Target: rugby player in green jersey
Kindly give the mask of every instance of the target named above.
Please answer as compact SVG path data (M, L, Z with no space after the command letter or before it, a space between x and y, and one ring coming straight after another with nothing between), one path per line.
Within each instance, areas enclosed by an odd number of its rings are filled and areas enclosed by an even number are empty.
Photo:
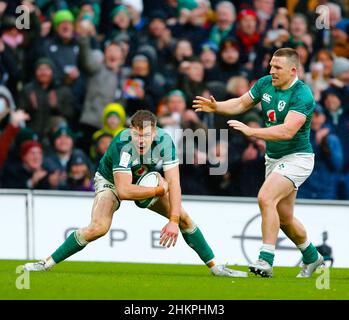
M258 201L262 216L262 239L263 243L257 261L249 266L250 271L265 277L272 277L272 269L276 242L280 228L292 240L302 253L303 266L297 277L301 278L310 277L317 267L323 264L323 258L308 238L305 228L298 219L294 217L294 205L298 188L311 174L314 164L314 156L309 139L311 119L315 104L310 88L297 78L297 72L299 64L299 57L296 51L290 48L280 48L274 54L270 63L270 75L260 78L248 92L238 98L217 102L212 96L208 99L198 96L193 102L193 107L199 112L215 112L228 115L237 115L245 112L257 103L261 102L263 117L265 128L253 128L233 119L228 121L229 126L249 137L255 137L266 141L266 179L258 194Z
M86 228L81 228L70 234L63 244L45 260L37 262L25 264L24 268L29 271L43 271L51 269L54 265L66 259L70 256L83 249L88 243L101 237L109 231L114 213L119 207L122 200L138 200L156 197L160 197L149 209L162 215L169 220L163 228L160 235L160 244L169 247L175 245L180 230L185 241L199 256L211 271L212 275L234 277L246 277L248 273L227 268L223 265L216 265L214 261L214 254L200 230L195 223L181 206L181 191L179 175L179 162L174 145L169 135L156 126L157 119L150 111L140 110L135 113L131 120L131 127L122 131L114 138L105 154L101 160L94 179L95 191L95 197L92 209L92 217L91 222ZM160 182L157 187L148 187L137 185L137 180L148 172L153 171L158 162L162 162L165 178L158 174Z

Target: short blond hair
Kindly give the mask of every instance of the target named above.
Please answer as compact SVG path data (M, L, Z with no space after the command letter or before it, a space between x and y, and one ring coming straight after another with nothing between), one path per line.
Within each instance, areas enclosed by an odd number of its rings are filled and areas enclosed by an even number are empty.
M300 64L300 59L299 55L295 49L291 48L280 48L274 52L273 56L278 57L285 57L291 62L295 64L297 69L299 68Z

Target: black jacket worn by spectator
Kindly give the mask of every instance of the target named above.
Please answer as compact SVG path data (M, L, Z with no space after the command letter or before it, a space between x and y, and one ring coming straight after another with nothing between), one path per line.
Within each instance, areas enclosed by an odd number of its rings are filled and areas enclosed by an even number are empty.
M260 152L258 148L253 141L250 141L241 135L237 135L233 144L231 152L240 155L236 161L232 162L230 168L232 184L232 195L242 197L256 197L265 179L265 162L264 153ZM255 150L257 150L257 154L256 158L249 160L244 160L242 157L244 151L252 144Z
M40 135L40 139L48 135L50 119L55 116L63 116L68 122L70 125L74 121L76 101L70 89L65 86L58 86L52 85L45 89L40 86L38 82L35 80L25 85L21 94L21 100L19 105L29 114L31 118L27 125Z
M46 39L42 45L42 50L41 55L50 58L53 62L55 66L55 76L59 82L64 82L65 72L64 70L68 67L73 66L78 66L79 47L75 39L73 39L68 43L63 43L61 39L57 36L52 36L54 37Z
M29 188L28 181L33 177L33 172L29 171L20 161L18 162L8 162L5 166L3 175L2 180L3 180L2 185L3 188L8 188L25 189ZM41 179L35 187L35 189L51 189L48 179L49 175L45 175L47 176Z
M208 183L209 171L209 166L205 164L197 165L192 165L184 164L180 166L181 188L183 194L188 195L209 195L210 191Z

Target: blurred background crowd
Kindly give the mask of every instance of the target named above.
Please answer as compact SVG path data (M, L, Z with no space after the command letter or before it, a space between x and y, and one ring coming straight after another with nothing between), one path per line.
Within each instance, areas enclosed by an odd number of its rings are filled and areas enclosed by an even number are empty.
M317 103L311 126L311 141L316 157L315 167L311 176L299 190L299 197L313 199L349 199L349 18L349 1L279 0L212 1L206 0L39 0L33 1L0 1L0 188L7 188L93 191L93 176L99 161L114 136L129 124L129 117L138 109L149 109L158 116L160 126L172 136L182 157L191 156L192 164L181 163L182 192L188 194L255 197L264 179L265 141L247 138L230 129L228 139L221 139L218 130L214 144L194 144L192 148L185 148L177 129L192 129L204 136L211 129L227 129L225 116L195 113L191 107L193 98L197 95L208 97L213 94L217 101L240 96L250 88L256 80L269 73L269 61L274 51L282 46L296 48L301 58L299 77L311 87ZM260 108L256 106L249 112L236 118L251 126L263 127ZM227 168L226 174L210 175L208 170L224 164ZM20 28L18 24L24 22L23 11L29 14L29 29Z

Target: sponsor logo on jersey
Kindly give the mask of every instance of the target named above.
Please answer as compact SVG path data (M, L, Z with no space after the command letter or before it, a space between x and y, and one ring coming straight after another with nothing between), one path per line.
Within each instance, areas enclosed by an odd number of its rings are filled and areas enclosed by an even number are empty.
M143 165L136 171L136 175L139 176L143 175L144 174L148 171L148 168L144 165Z
M269 122L272 122L273 123L277 121L276 117L276 113L275 110L269 110L268 112L267 110L267 115Z
M105 184L104 183L103 188L107 188L114 189L114 186L111 184Z
M278 110L279 112L283 111L286 105L286 102L282 100L278 102Z
M130 160L131 156L129 153L123 152L120 159L119 165L122 167L127 168Z
M262 99L264 101L268 103L270 103L272 98L272 96L266 93L264 93Z

